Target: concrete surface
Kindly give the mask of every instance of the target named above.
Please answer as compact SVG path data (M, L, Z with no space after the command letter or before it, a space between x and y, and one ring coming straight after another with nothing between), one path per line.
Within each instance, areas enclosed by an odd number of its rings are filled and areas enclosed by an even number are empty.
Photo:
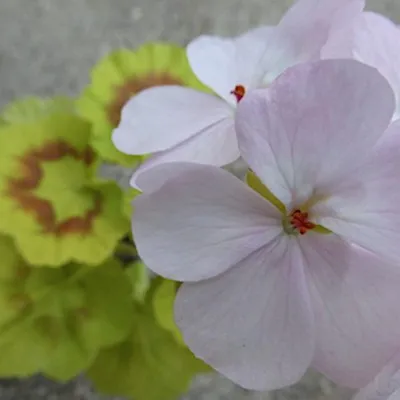
M315 373L309 373L301 382L293 387L271 393L260 393L247 391L237 387L229 381L215 374L210 376L200 377L194 382L191 390L179 400L350 400L350 394L349 390L335 388L324 378ZM102 396L94 392L88 381L81 377L64 385L47 380L41 377L36 377L20 381L15 379L0 381L0 400L127 400L119 397Z
M18 96L25 94L35 94L42 95L58 93L75 94L87 81L87 73L90 68L104 53L113 48L123 46L135 46L146 40L163 39L185 43L200 33L234 34L261 23L274 24L293 0L0 0L0 106ZM370 8L390 15L400 23L400 0L370 0Z
M184 44L199 33L234 34L261 23L274 24L292 1L288 0L0 0L0 107L19 96L29 94L43 95L62 94L75 94L87 83L87 71L103 54L116 47L137 45L144 41L158 39L175 41ZM223 378L216 376L199 379L184 400L338 400L347 400L349 392L335 389L324 378L312 373L295 387L269 394L253 393L239 389ZM94 393L87 382L81 378L66 385L56 384L40 378L33 378L25 381L11 380L0 382L0 400L104 400L108 399ZM400 0L369 0L368 5L369 9L381 12L400 23Z

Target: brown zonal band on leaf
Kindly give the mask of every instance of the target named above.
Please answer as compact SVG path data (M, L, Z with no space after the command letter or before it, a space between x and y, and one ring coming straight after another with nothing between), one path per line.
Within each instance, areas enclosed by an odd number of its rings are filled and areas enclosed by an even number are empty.
M0 161L0 232L12 236L23 257L33 265L57 267L72 261L96 265L111 256L117 243L129 230L129 219L125 213L123 192L116 183L95 179L95 172L98 165L98 160L89 143L90 125L75 114L55 113L31 122L9 124L1 128L0 141L3 157Z
M38 187L43 177L43 172L41 168L41 163L47 161L56 161L68 156L82 162L89 167L93 164L95 156L93 150L89 146L80 152L64 140L57 140L45 144L41 147L32 150L19 157L19 162L21 174L20 178L11 178L8 182L8 187L7 194L15 200L23 210L34 215L39 225L41 225L43 233L50 233L59 236L70 234L85 233L90 232L93 219L100 214L102 201L101 196L96 193L93 207L87 211L84 217L72 217L60 222L56 221L56 216L51 202L37 197L32 191Z

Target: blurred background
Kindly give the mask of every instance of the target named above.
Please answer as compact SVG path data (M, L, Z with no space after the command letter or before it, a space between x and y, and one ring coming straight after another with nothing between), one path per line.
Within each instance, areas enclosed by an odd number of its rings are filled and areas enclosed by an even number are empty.
M76 95L88 82L88 72L97 60L114 48L134 47L146 41L155 40L173 41L184 45L194 37L202 33L226 35L237 34L251 27L262 24L275 24L293 0L0 0L0 108L17 97L30 94L42 96L58 94ZM236 387L228 381L218 376L201 377L195 382L191 391L183 400L326 400L346 400L351 395L349 391L335 388L324 378L311 371L297 386L273 393L253 393ZM14 380L0 381L0 400L111 400L93 392L88 382L83 377L64 385L53 383L39 376L24 381ZM400 0L367 0L368 9L383 13L400 24Z

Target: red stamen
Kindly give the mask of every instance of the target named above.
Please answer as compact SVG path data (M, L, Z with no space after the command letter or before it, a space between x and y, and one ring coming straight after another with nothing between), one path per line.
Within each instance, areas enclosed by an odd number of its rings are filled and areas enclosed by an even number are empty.
M316 225L308 220L308 213L306 212L301 212L301 210L296 210L292 212L290 222L294 229L297 229L300 234L303 235L309 230L315 229Z
M244 96L246 92L246 90L244 86L242 85L238 85L236 86L235 86L234 90L229 93L233 94L236 98L237 102L239 103Z

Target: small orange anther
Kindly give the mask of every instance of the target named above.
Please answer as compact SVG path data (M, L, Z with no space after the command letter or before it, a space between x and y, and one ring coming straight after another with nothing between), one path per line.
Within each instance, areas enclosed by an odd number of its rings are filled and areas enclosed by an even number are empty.
M308 214L307 212L303 212L300 210L296 210L291 213L290 225L291 224L293 228L297 230L301 235L304 235L309 230L313 230L316 226L316 225L308 220Z
M242 85L236 85L233 91L229 92L235 96L238 103L241 101L244 96L246 92L246 90L244 86Z

